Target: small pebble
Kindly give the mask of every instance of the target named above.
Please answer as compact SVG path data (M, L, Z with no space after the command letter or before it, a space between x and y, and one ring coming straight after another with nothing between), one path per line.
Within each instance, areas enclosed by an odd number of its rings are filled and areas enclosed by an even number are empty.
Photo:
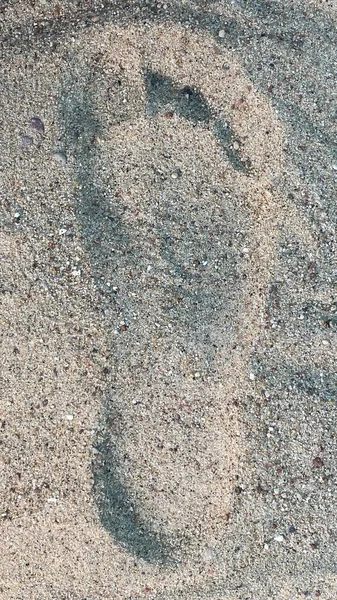
M123 331L127 331L128 329L128 325L126 321L125 320L121 320L123 321L120 321L120 330Z
M249 379L252 381L256 380L255 379L255 375L252 373L249 374Z
M210 562L214 561L216 558L216 554L213 548L206 548L203 552L203 557L205 561Z
M72 414L68 414L65 416L66 420L72 421L73 420L73 416Z
M59 231L59 235L63 235L67 233L67 229L63 228L62 227Z
M38 133L43 134L45 129L44 130L44 125L41 119L37 117L33 117L35 118L32 118L30 124L32 129Z
M67 159L66 154L62 151L54 151L52 155L53 159L60 164L64 165L67 163Z
M26 148L30 147L33 143L33 139L31 136L25 135L21 137L21 147L25 149Z
M274 539L275 541L279 542L283 542L284 540L284 536L280 534L279 534L275 536Z
M177 179L179 175L178 176L178 172L173 172L171 175L172 179Z
M225 36L225 32L224 30L220 30L218 33L219 38L224 38Z

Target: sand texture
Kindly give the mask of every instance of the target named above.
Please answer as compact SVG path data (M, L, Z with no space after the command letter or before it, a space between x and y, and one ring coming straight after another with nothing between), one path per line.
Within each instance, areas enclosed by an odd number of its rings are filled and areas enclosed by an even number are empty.
M0 600L294 600L298 598L337 600L337 507L336 487L337 313L336 206L337 8L335 2L255 1L42 1L0 1L1 237L2 328L0 424Z

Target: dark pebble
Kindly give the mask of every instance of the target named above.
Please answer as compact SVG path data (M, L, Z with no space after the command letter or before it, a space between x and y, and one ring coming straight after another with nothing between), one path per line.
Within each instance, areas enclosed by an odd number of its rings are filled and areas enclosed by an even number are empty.
M323 460L319 457L315 457L313 460L313 465L318 468L322 468L324 465L324 464Z
M289 529L289 533L296 533L297 530L296 529L294 526L290 526Z
M32 129L38 133L43 134L44 132L44 125L41 119L37 117L33 117L35 118L32 118L30 124Z

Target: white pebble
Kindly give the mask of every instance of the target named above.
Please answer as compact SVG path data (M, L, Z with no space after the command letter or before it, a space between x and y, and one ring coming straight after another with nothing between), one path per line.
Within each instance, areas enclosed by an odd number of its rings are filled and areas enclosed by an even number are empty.
M236 151L239 150L240 146L238 142L236 140L233 144L234 151L235 149Z
M249 375L249 379L252 381L256 380L255 379L255 377L254 373L250 373Z
M54 160L55 160L60 164L65 165L67 161L66 154L61 151L55 151L52 156L53 156Z
M225 36L225 32L224 30L220 30L218 33L218 35L220 38L224 38Z
M68 414L65 416L66 420L72 421L73 420L73 416L72 414Z
M47 501L47 502L52 503L57 503L58 499L54 497L50 497L52 498L48 498Z
M63 228L62 227L59 231L59 235L63 235L67 233L67 229Z
M215 560L216 559L216 555L213 549L211 548L206 548L203 552L204 560L208 562L211 562Z
M172 179L176 179L178 178L178 174L177 172L173 172L171 175Z
M283 535L279 534L275 536L274 539L275 541L279 542L283 542L284 540L284 539Z

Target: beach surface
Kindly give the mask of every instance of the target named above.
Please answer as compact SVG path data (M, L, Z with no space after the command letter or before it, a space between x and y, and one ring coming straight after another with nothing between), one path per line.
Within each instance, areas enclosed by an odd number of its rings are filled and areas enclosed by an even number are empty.
M337 3L314 0L160 1L0 1L1 237L2 325L0 425L0 599L7 600L292 600L299 598L337 600L337 414L337 262L336 258L337 138Z

